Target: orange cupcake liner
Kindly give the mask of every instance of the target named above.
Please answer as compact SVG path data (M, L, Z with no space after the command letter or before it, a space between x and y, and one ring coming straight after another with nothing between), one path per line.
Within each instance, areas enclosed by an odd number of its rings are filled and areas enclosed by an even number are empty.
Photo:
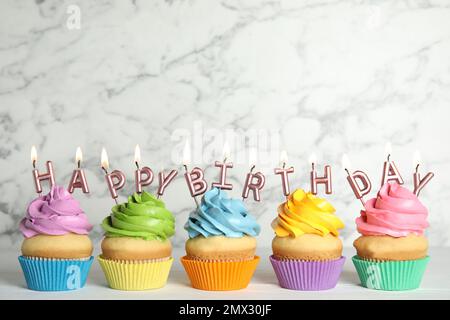
M261 258L256 255L253 260L231 261L206 261L191 259L187 256L183 256L181 261L190 280L193 288L210 291L226 291L243 289L247 287Z

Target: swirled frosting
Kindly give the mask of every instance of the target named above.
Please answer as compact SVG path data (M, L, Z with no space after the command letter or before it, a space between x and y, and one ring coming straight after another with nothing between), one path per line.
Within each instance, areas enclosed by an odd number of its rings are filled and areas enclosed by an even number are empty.
M394 237L402 237L412 233L413 234L422 235L428 226L427 218L428 212L414 193L403 187L397 183L385 183L378 193L377 197L367 201L365 205L365 210L361 210L361 216L356 219L357 230L363 235L388 235Z
M43 196L38 197L29 204L27 211L26 217L21 220L19 227L24 237L29 238L38 234L53 235L63 235L69 233L84 234L88 234L92 227L89 223L87 217L77 201L72 196L64 187L55 185L51 189L49 193Z
M317 234L323 236L331 233L335 236L339 235L338 229L345 227L342 221L334 214L335 210L331 204L325 200L317 197L311 193L307 193L301 189L297 189L288 197L287 201L281 204L278 208L278 217L273 220L272 227L278 237L297 237L306 234Z
M129 202L113 206L111 215L105 218L102 223L102 227L106 232L106 237L119 237L123 236L136 237L148 240L159 240L163 241L175 234L175 219L171 212L166 209L164 202L158 199L154 196L144 191L142 194L135 193L127 198Z
M257 236L260 232L260 227L253 216L250 215L241 200L233 199L229 198L226 192L217 188L213 188L205 193L202 198L200 206L191 213L185 226L191 239L200 235L207 237L220 235L232 238L238 238L246 235L251 236Z

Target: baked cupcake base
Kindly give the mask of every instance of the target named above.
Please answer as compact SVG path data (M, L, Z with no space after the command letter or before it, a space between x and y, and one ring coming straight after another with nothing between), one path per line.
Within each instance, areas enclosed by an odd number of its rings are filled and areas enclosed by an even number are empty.
M292 290L307 291L315 291L326 290L334 288L338 282L345 260L345 256L338 259L325 261L316 261L279 259L272 255L269 257L281 287Z
M422 259L398 261L374 261L364 259L358 256L354 256L352 259L358 274L361 281L361 285L370 289L390 291L400 291L411 290L419 288L422 278L429 260L428 256Z
M212 260L208 261L204 260L193 259L187 256L183 256L181 261L190 280L193 288L209 291L227 291L244 289L248 286L260 259L257 255L253 259L236 261L216 261Z
M164 259L152 260L136 260L122 261L105 259L100 255L98 259L104 273L109 286L113 289L131 291L147 290L161 288L166 284L173 261L172 257Z
M93 260L93 256L83 259L56 259L33 257L20 256L18 258L24 274L27 286L29 289L39 291L68 291L82 288L85 284Z

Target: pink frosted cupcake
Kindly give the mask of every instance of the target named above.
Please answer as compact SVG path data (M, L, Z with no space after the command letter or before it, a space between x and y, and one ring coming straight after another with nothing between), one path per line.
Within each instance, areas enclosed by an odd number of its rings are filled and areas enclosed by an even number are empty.
M427 218L428 211L414 193L396 183L386 183L379 191L377 197L370 200L365 204L365 209L361 211L361 216L356 219L357 229L362 235L353 242L358 254L352 259L364 287L381 290L407 290L414 289L419 287L429 259L427 254L428 248L428 242L423 233L428 226Z

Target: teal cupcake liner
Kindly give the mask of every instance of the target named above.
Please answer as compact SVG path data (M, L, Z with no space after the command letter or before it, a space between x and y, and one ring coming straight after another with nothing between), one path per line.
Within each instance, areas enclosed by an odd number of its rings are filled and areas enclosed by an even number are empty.
M428 256L424 258L415 260L395 261L375 261L365 260L355 255L352 259L360 279L362 286L370 289L390 291L400 291L411 290L419 288L422 278L429 260Z
M75 290L81 288L85 285L88 274L93 261L93 257L82 259L69 260L61 259L47 259L41 258L20 256L18 259L22 268L28 288L37 291L66 291Z

